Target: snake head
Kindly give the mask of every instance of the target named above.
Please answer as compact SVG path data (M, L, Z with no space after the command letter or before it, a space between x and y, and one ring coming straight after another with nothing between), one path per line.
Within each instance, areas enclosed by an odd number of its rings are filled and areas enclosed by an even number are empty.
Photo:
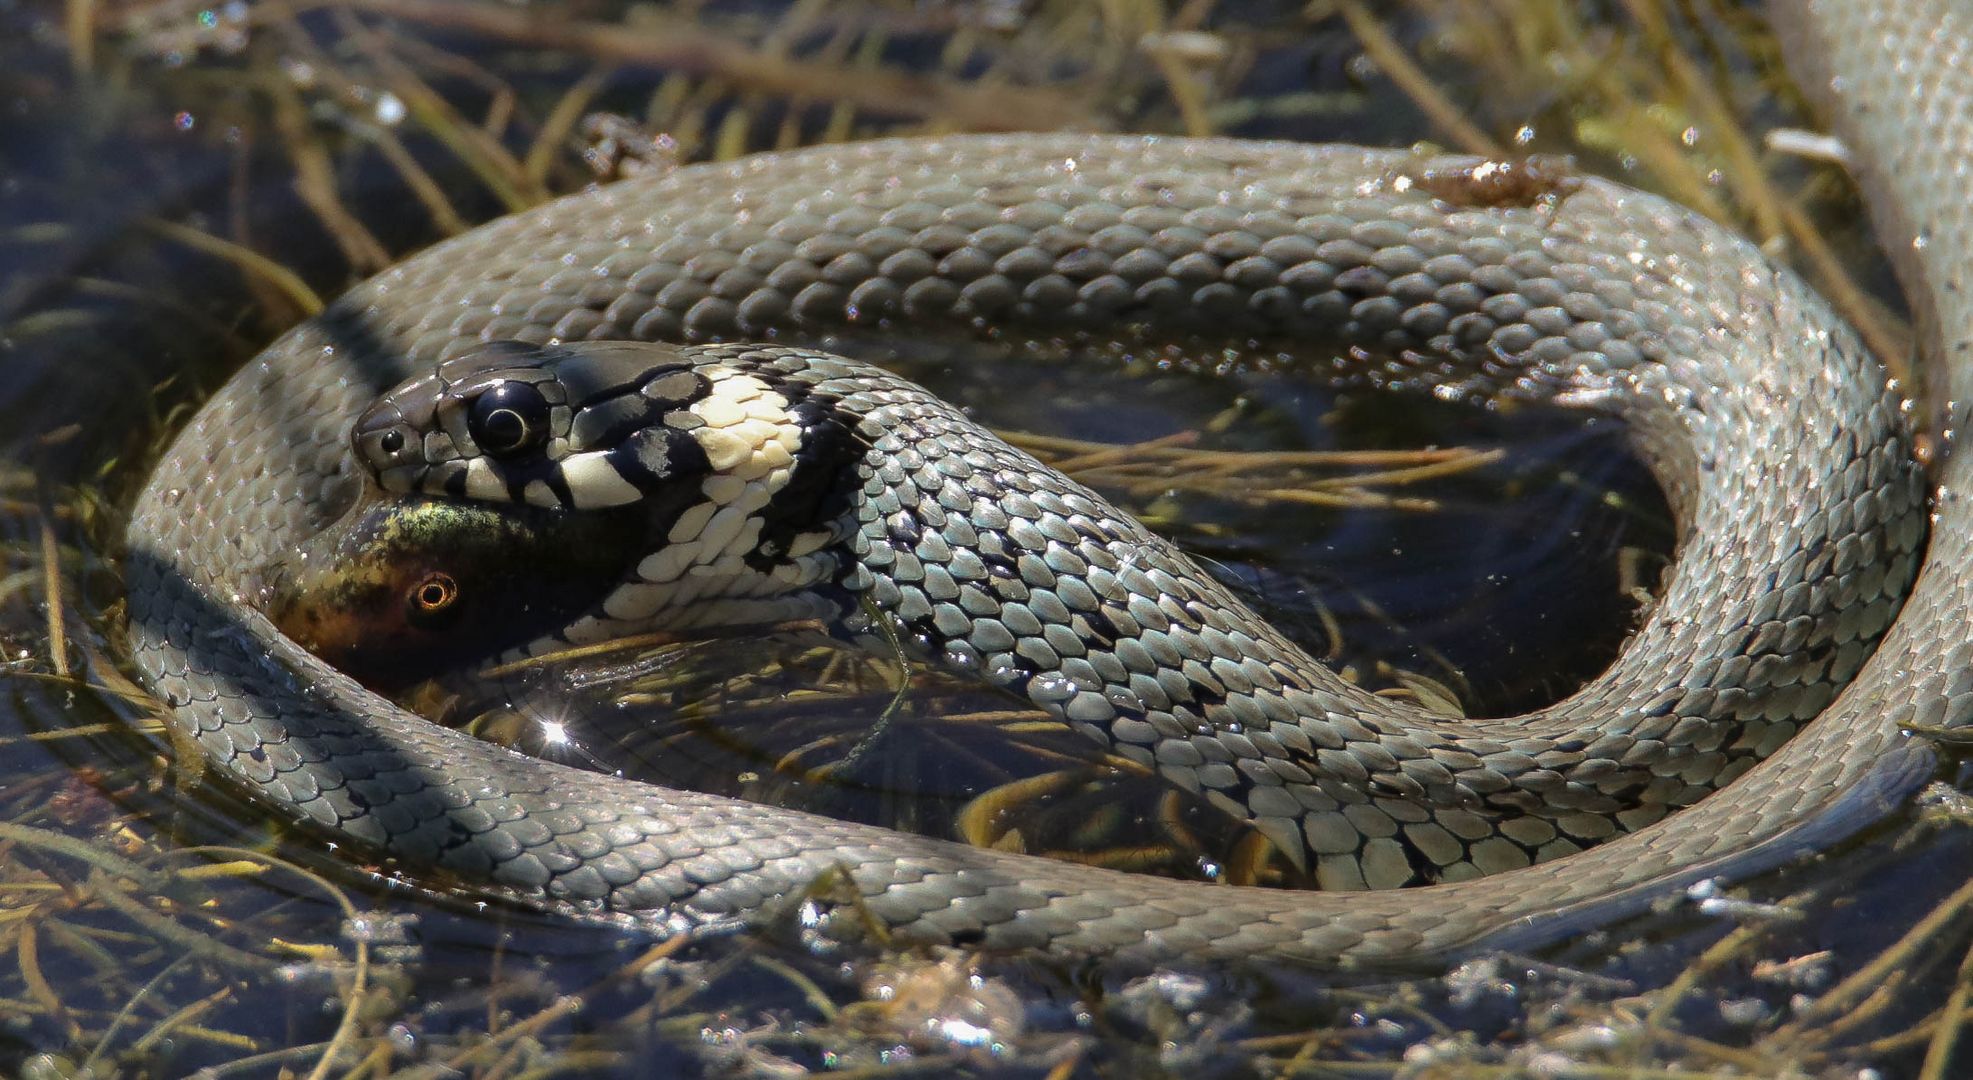
M558 461L568 455L567 438L572 415L562 385L542 362L559 354L557 350L504 341L489 343L392 388L359 415L352 428L352 443L357 459L385 491L473 497L483 501L526 501L527 481L556 473Z
M357 418L351 436L357 460L384 491L578 510L618 507L643 500L658 489L714 469L693 430L705 425L689 408L713 395L713 384L673 347L638 343L584 343L542 346L500 340L482 345L386 392Z
M444 363L386 393L357 419L352 436L357 458L381 491L491 508L529 508L576 517L621 512L641 519L646 542L640 557L627 561L620 586L565 633L593 641L613 633L708 623L757 624L814 608L783 599L833 578L841 563L833 546L847 535L848 471L866 449L830 393L818 388L843 361L790 350L741 345L688 349L654 343L590 342L539 346L497 341ZM413 597L419 582L393 575L388 592ZM352 635L312 628L310 640L343 640ZM400 619L394 611L375 611L364 620ZM446 599L447 585L430 584L433 599Z

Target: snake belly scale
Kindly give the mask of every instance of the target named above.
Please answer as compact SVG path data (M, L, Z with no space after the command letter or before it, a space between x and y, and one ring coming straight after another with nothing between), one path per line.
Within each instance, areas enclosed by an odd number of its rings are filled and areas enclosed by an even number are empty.
M1551 177L1524 198L1467 197L1471 163L1352 148L1167 138L1026 135L877 142L761 156L610 186L483 226L379 275L273 345L204 407L158 467L134 511L128 568L132 652L140 673L219 768L275 805L414 868L448 872L481 890L583 916L677 929L754 914L830 870L855 883L862 911L823 913L823 931L873 914L904 939L1195 961L1264 956L1343 964L1433 964L1477 947L1549 939L1707 875L1765 867L1868 821L1930 769L1930 751L1898 724L1962 720L1955 674L1915 660L1963 620L1965 562L1941 570L1937 549L1899 617L1925 542L1926 506L1894 386L1815 294L1737 237L1668 202L1590 177ZM1404 389L1548 401L1620 415L1682 515L1681 557L1662 601L1608 673L1558 706L1522 718L1441 722L1354 690L1249 617L1166 545L1020 458L959 452L911 385L804 349L698 348L666 352L703 376L730 361L789 407L789 383L863 379L917 434L870 433L865 467L896 474L871 487L858 588L888 607L931 654L970 664L1025 646L1010 684L1072 723L1241 815L1335 888L1432 880L1415 890L1303 894L1141 879L641 784L520 757L405 714L287 641L253 607L255 573L331 522L357 486L350 426L389 387L471 359L493 342L855 340L879 326L894 335L1108 337L1349 358L1361 375ZM1021 586L955 623L953 536L989 534ZM1104 639L1136 642L1099 659L1056 630L1100 612ZM750 552L766 569L827 550L796 532ZM1035 632L991 638L1018 605ZM663 598L642 593L627 623Z

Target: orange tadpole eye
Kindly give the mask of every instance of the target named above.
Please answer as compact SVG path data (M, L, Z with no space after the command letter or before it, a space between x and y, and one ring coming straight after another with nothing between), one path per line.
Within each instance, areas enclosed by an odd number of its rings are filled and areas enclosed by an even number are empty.
M414 592L413 601L421 610L434 613L447 607L457 599L458 588L454 578L442 573L436 573L423 580Z
M407 614L414 624L428 626L446 614L459 599L460 592L458 584L451 575L440 572L434 572L422 578L409 592L407 599Z

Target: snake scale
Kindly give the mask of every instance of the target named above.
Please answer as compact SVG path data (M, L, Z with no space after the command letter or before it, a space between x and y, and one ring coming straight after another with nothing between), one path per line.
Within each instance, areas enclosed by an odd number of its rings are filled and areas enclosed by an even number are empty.
M537 907L674 931L756 915L830 870L852 882L862 904L817 908L817 930L852 935L873 915L902 940L1091 953L1155 962L1274 958L1346 966L1432 966L1482 948L1531 945L1628 912L1705 876L1746 874L1823 846L1881 815L1932 770L1932 750L1903 729L1966 720L1973 555L1961 456L1947 455L1928 511L1894 386L1822 300L1744 241L1666 201L1593 178L1359 148L1147 137L1015 135L883 141L758 156L619 183L484 225L378 275L274 343L202 408L160 463L133 510L127 567L131 654L143 678L218 770L284 812L395 861ZM1052 649L1053 678L1016 684L1059 715L1241 815L1339 890L1427 877L1439 883L1391 891L1297 893L1167 881L987 850L575 770L513 754L402 712L285 639L253 605L256 574L329 524L357 483L350 424L382 391L493 341L855 341L874 332L971 339L984 327L1015 338L1102 337L1341 357L1375 381L1441 394L1545 400L1621 416L1682 516L1681 557L1661 602L1609 672L1558 706L1512 720L1439 721L1293 661L1271 630L1228 622L1174 570L1181 597L1160 616L1121 600L1124 573L1090 549L1117 538L1089 524L1077 491L1023 503L1036 556L1060 539L1078 558L1049 564L1064 619L1083 590L1139 616L1125 629L1184 638L1148 671ZM1963 272L1973 217L1951 181L1973 158L1973 17L1946 0L1782 4L1793 60L1826 88L1914 296L1948 415L1973 396L1973 369L1944 366L1972 342ZM951 532L950 518L921 514L908 556ZM877 577L927 591L894 560ZM1196 668L1160 696L1164 663ZM985 475L1026 465L989 456L971 463ZM797 348L767 359L805 369L814 354ZM970 641L978 626L931 641L934 652ZM1164 558L1163 542L1131 533L1124 541Z

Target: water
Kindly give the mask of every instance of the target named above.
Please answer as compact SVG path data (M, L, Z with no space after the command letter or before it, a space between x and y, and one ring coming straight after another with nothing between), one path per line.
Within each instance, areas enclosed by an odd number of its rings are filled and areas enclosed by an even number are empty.
M643 9L621 17L658 32L599 34L619 14L583 8L530 24L532 7L431 2L302 12L157 4L100 12L85 54L64 19L83 8L0 3L0 434L9 449L0 478L0 654L8 666L0 739L0 1075L310 1075L530 1075L790 1074L795 1068L1012 1075L1242 1074L1307 1068L1379 1075L1433 1062L1491 1063L1560 1073L1586 1066L1917 1071L1966 942L1946 930L1905 939L1959 884L1963 831L1901 821L1753 890L1761 904L1793 898L1802 915L1690 902L1532 958L1491 958L1417 983L1330 988L1336 976L1288 971L1115 973L1055 962L852 956L808 947L797 904L768 936L678 946L454 901L278 827L178 758L118 666L120 509L185 411L319 298L462 225L590 180L575 117L594 110L653 116L687 159L795 140L1008 121L1174 131L1201 121L1233 134L1400 145L1442 135L1335 17L1306 22L1295 5L1234 4L1204 18L1110 4L1101 18L1071 5L750 5L717 13ZM1336 395L1263 374L1235 380L1027 368L1017 404L964 368L913 371L1002 429L1120 444L1203 432L1192 448L1271 452L1455 445L1504 455L1460 477L1392 490L1434 509L1352 510L1213 498L1178 481L1111 469L1120 499L1252 591L1259 607L1369 683L1500 715L1561 697L1618 646L1671 541L1664 509L1616 433L1549 416L1496 416L1361 393ZM1005 701L937 687L848 776L826 784L771 768L794 750L818 764L849 752L859 725L791 725L785 708L692 716L706 686L785 690L722 653L688 658L650 718L625 734L580 731L586 751L616 768L948 835L983 789L1080 750L1078 742L933 719L1005 711ZM1552 48L1543 78L1504 75L1470 53L1519 49L1595 11L1530 4L1515 32L1478 5L1446 1L1377 23L1489 131L1583 154L1587 167L1729 206L1743 205L1701 101L1654 89L1627 24L1590 20L1577 49ZM1119 850L1162 813L1158 797L1086 768L1019 808L1030 845L1101 852L1187 876L1221 876L1225 850ZM1673 22L1732 103L1764 125L1792 115L1758 86L1760 53L1731 8ZM1806 167L1777 161L1783 185L1807 184L1841 254L1867 250L1850 201ZM829 662L801 641L761 646L781 678L813 678ZM883 670L838 688L874 717L892 698ZM621 124L586 148L602 164L648 141ZM712 43L774 57L748 67Z

